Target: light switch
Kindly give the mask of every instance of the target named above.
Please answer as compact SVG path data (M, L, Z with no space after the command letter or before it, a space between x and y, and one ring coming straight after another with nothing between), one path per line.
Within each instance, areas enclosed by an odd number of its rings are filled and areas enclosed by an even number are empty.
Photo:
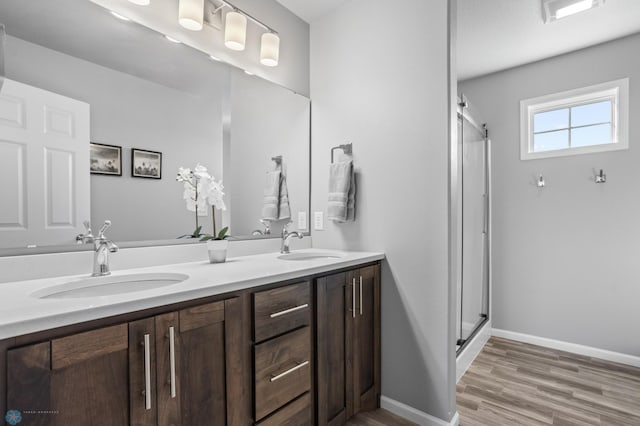
M298 212L298 229L301 230L306 230L307 228L307 219L306 212Z
M318 211L314 213L314 229L317 230L323 230L324 228L324 214L322 211Z

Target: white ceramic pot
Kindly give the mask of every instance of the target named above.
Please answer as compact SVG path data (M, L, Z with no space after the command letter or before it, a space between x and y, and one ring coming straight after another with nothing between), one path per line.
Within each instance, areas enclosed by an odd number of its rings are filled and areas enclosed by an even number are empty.
M209 258L210 263L222 263L226 261L227 250L228 246L228 240L210 240L206 242Z

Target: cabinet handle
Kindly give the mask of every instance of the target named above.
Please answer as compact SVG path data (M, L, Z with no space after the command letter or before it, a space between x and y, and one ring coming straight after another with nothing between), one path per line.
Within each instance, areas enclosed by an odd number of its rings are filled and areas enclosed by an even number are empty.
M355 318L356 314L356 281L355 276L352 281L352 317Z
M175 349L175 330L173 326L169 328L169 339L170 361L170 386L171 398L176 398L176 372Z
M273 382L278 380L295 371L309 364L309 361L305 361L303 362L296 365L296 366L289 369L277 375L271 377L270 381Z
M304 309L308 307L310 305L306 304L304 304L288 309L270 314L270 318L274 318Z
M359 286L360 294L360 316L364 315L363 314L363 279L360 275L359 282L360 288Z
M145 406L146 410L151 410L151 379L150 375L151 373L150 369L151 365L150 352L150 335L145 333L144 338L144 360L145 382Z

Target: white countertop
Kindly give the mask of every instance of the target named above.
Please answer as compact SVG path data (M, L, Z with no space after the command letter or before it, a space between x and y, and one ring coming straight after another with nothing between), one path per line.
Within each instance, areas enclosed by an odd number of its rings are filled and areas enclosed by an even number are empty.
M0 285L2 300L0 307L0 340L59 327L141 310L245 289L350 267L383 259L385 254L376 252L356 252L314 249L296 250L295 253L338 253L343 257L293 261L277 259L280 253L272 253L232 258L221 264L211 264L207 262L196 262L114 271L111 276L145 273L176 273L188 275L188 279L180 283L159 288L107 296L57 299L50 298L40 299L31 295L50 287L81 279L87 279L87 274L7 283Z

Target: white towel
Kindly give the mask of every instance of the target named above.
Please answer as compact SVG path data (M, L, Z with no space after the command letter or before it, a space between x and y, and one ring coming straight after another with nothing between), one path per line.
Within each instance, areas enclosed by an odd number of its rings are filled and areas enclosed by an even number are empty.
M281 172L280 176L278 212L278 220L283 220L291 218L291 211L289 201L287 184L285 175Z
M280 200L281 172L280 170L266 172L266 175L262 213L262 219L272 221L278 220L278 216Z
M331 164L330 169L329 187L328 208L328 219L340 223L355 220L355 203L356 187L354 167L352 161L346 161Z

